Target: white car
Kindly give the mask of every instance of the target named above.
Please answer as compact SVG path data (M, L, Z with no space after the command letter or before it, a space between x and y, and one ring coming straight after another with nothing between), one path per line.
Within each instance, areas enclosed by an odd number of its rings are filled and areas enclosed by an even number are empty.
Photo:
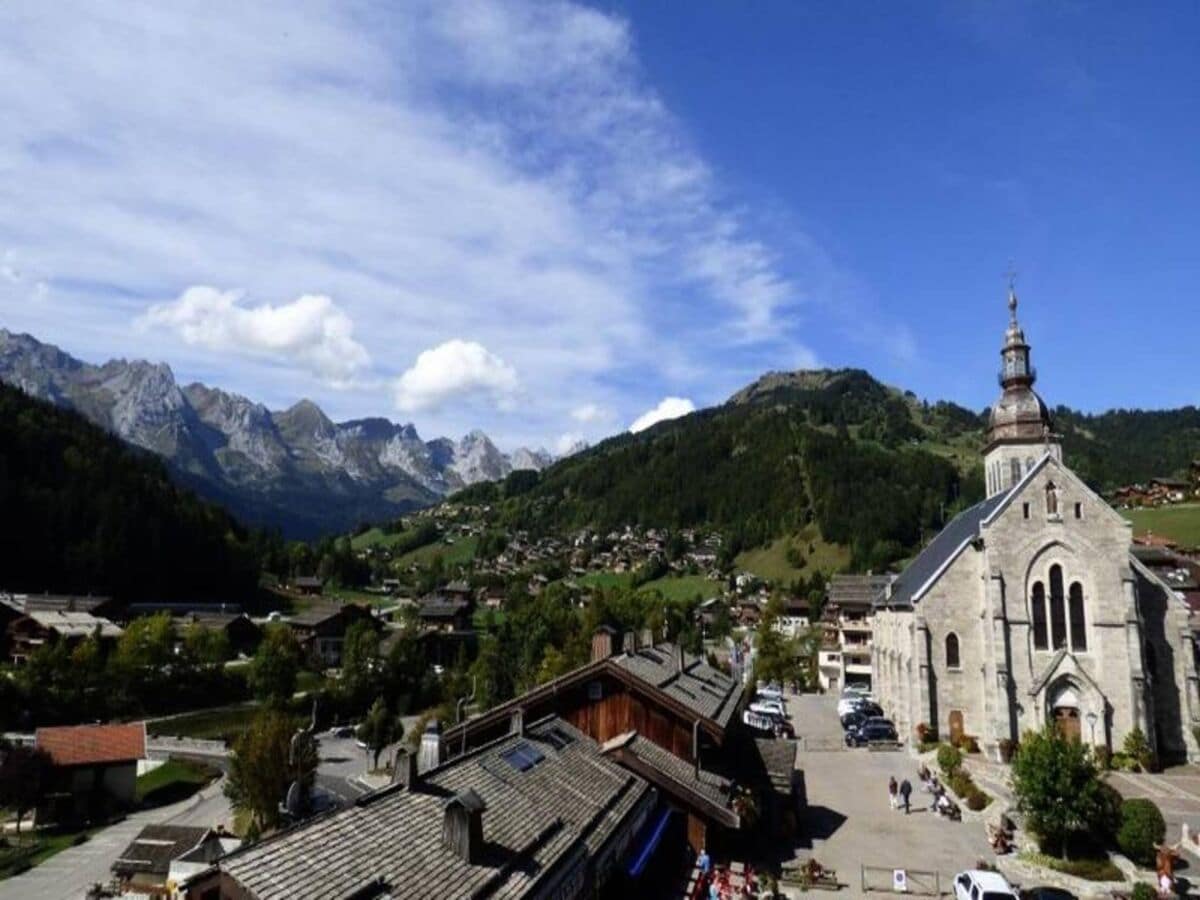
M760 716L768 717L781 722L785 721L786 717L782 711L771 705L756 702L750 704L749 708L750 712Z
M779 701L771 699L765 699L760 696L754 705L775 710L780 717L785 717L786 713L784 705Z
M864 696L853 695L848 697L844 697L838 701L837 707L837 711L839 718L843 717L855 710L865 702L869 702L871 698Z
M756 692L759 697L765 699L783 702L783 693L776 685L760 684L757 688Z
M1018 900L1017 894L1004 877L997 872L980 870L969 870L958 874L954 880L954 895L957 900Z

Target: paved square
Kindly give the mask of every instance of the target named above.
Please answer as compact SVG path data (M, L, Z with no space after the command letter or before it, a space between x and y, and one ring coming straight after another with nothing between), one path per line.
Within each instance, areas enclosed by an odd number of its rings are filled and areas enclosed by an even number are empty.
M860 866L939 872L943 892L950 892L953 875L974 866L979 859L994 860L981 822L953 822L936 815L929 809L930 795L922 791L915 759L905 750L892 752L861 749L830 749L841 745L842 732L836 712L836 697L813 695L792 695L788 697L789 710L801 747L796 765L804 771L809 807L801 847L811 843L811 851L802 848L800 856L811 855L837 871L841 882L851 886L839 896L862 896ZM887 782L893 774L898 781L907 778L914 786L911 815L889 809Z

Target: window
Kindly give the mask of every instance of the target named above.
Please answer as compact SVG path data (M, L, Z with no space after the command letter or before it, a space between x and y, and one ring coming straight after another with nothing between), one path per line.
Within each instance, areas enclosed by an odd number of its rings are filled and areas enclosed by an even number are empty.
M1079 501L1074 504L1074 518L1078 520L1082 518L1082 505Z
M1065 600L1063 590L1062 568L1057 564L1050 567L1050 613L1051 641L1052 649L1056 650L1066 646L1067 638Z
M1023 505L1023 518L1027 520L1030 518L1030 504L1026 501Z
M1046 512L1048 517L1055 517L1059 515L1059 502L1058 489L1052 482L1048 482L1046 488Z
M1016 484L1021 480L1021 465L1020 460L1016 458L1012 458L1010 461L1010 473L1012 486Z
M956 634L950 633L946 638L945 644L946 654L946 664L949 669L957 669L961 667L960 662L959 641Z
M530 769L544 759L544 755L537 749L526 742L522 741L510 749L499 754L511 767L518 771L524 772Z
M1080 582L1072 582L1069 591L1069 602L1070 636L1072 649L1076 651L1086 651L1087 647L1086 628L1082 588Z
M1032 590L1031 604L1032 608L1031 613L1034 645L1035 649L1048 649L1044 585L1039 581L1034 583Z

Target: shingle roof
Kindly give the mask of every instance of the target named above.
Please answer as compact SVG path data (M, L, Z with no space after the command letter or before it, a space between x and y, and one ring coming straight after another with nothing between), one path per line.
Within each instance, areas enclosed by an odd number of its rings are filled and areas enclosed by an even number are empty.
M37 729L35 738L36 746L47 751L56 765L63 766L110 763L135 761L145 757L145 722L123 724L47 727Z
M889 574L873 575L835 574L830 580L827 590L829 603L843 609L861 608L868 610L894 577Z
M111 870L118 875L129 875L135 873L153 873L165 876L169 871L171 862L197 847L210 833L208 828L164 825L147 825L112 864Z
M610 658L612 662L636 677L661 690L696 713L714 721L723 728L727 726L741 698L742 684L731 676L711 666L701 657L685 653L683 671L679 671L678 644L661 643L650 647L643 647L632 653L621 653Z
M343 604L335 602L318 603L291 617L290 621L292 625L296 625L304 627L314 627L341 614L344 610L353 604Z
M605 743L602 748L606 754L630 754L645 765L645 770L653 781L663 787L669 786L660 779L666 778L675 785L676 789L697 796L722 811L724 824L733 828L739 827L739 818L730 807L731 780L719 774L702 768L697 772L695 766L634 732L628 732Z
M480 897L521 898L545 887L559 864L578 854L594 854L641 803L650 789L646 782L602 756L597 743L555 716L530 726L523 735L512 734L424 774L418 790L390 787L363 798L354 806L311 821L222 860L218 865L260 900L344 898L373 884L394 896L417 898ZM479 863L467 863L442 844L443 811L449 799L473 790L487 807L482 817L485 855ZM503 756L524 743L534 747L542 759L523 771Z
M58 611L48 610L35 610L28 613L28 617L43 627L51 629L64 638L87 637L99 631L101 638L117 638L123 633L122 629L107 619L95 616L87 612Z
M110 602L111 598L106 596L34 594L27 595L19 594L2 594L0 598L0 602L20 612L60 610L68 611L89 612Z
M890 596L878 601L878 605L890 607L910 606L919 599L918 593L960 550L965 543L979 536L981 523L991 515L1007 498L1009 492L1001 492L965 510L953 519L917 556L893 582Z

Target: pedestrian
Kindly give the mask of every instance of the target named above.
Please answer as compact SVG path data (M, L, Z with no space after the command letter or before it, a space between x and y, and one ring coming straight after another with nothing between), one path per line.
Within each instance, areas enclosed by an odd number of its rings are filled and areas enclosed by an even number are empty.
M712 867L711 859L705 847L703 846L697 859L698 865L703 876L708 876Z
M910 796L912 791L912 787L908 779L904 779L899 786L899 791L903 804L906 815L910 813Z
M890 777L888 785L889 801L890 808L894 810L898 808L898 783L894 775Z

